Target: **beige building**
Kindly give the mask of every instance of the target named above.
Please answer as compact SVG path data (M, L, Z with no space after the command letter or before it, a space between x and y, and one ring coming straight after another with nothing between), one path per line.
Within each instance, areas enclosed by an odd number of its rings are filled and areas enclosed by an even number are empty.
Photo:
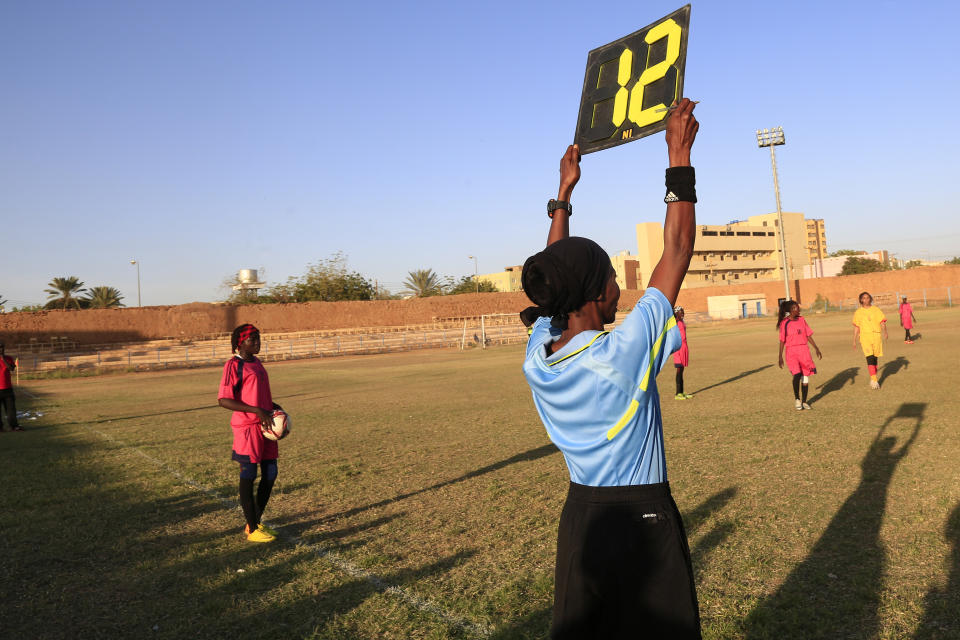
M778 214L755 215L744 221L734 221L725 225L698 225L693 258L682 288L689 288L729 283L739 283L783 279L783 260L781 256ZM806 220L801 212L783 212L783 216L787 249L786 265L791 278L801 279L805 267L811 263L811 239L818 256L826 251L826 239L822 220ZM663 230L660 223L641 223L636 226L638 250L638 267L643 276L641 289L648 284L650 274L662 255L663 246L662 242ZM815 233L817 238L810 238L809 233Z
M827 250L824 221L821 219L806 219L807 235L807 247L811 264L818 259L824 259L828 255Z
M522 291L521 279L522 269L522 265L506 267L504 271L474 276L475 280L491 282L499 292L507 292Z
M624 251L609 257L616 273L616 280L622 290L635 290L641 288L641 273L637 256ZM499 292L511 292L522 291L521 277L522 273L522 265L506 267L504 271L473 276L475 280L492 282Z
M639 265L638 256L629 254L626 250L617 254L610 256L612 264L616 273L616 279L621 290L635 290L641 288L642 276Z

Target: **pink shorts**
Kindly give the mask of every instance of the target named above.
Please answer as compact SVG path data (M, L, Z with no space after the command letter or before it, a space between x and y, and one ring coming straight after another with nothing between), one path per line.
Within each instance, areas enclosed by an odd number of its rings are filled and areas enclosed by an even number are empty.
M804 345L796 347L787 347L785 350L785 362L791 374L795 375L799 373L806 376L817 373L816 367L807 346Z

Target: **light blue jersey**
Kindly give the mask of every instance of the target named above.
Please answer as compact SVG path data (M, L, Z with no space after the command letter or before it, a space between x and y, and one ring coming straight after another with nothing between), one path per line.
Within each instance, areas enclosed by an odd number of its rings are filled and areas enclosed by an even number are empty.
M660 407L655 378L671 353L680 348L681 341L671 305L662 293L649 287L634 309L620 326L610 332L586 331L579 333L564 347L547 357L546 346L560 337L551 331L550 318L540 318L534 325L528 344L523 370L533 393L534 402L550 438L563 453L573 482L591 486L619 486L667 482Z

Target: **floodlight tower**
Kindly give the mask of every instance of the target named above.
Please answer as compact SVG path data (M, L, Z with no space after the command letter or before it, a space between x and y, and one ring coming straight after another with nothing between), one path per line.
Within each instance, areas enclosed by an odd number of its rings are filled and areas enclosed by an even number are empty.
M140 274L140 265L139 260L135 259L131 259L130 264L136 266L137 276L137 281L138 303L138 307L141 307L141 297Z
M477 258L478 257L470 255L472 256L468 256L468 259L473 259L475 264L475 279L474 277L476 288L476 293L480 293L479 292L478 265Z
M782 127L756 130L758 147L769 147L770 149L775 191L776 205L778 217L779 232L783 267L783 274L785 290L785 300L791 300L788 278L786 246L785 245L785 230L782 215L774 146L785 145L785 137Z

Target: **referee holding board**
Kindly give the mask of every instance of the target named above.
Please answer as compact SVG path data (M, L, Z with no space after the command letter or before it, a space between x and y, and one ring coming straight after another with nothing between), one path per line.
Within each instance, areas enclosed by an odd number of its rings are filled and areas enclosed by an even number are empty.
M569 236L572 192L580 177L580 150L575 144L562 157L559 195L547 205L551 220L546 249L527 259L522 274L523 288L542 316L533 325L523 367L536 407L550 438L563 454L572 480L559 525L551 639L602 637L701 638L699 614L686 532L669 489L656 375L681 343L672 309L692 255L695 235L695 175L689 158L699 125L693 114L695 104L684 97L671 111L665 134L669 158L663 255L651 275L646 292L619 328L607 332L603 326L614 322L620 291L607 253L590 239Z

